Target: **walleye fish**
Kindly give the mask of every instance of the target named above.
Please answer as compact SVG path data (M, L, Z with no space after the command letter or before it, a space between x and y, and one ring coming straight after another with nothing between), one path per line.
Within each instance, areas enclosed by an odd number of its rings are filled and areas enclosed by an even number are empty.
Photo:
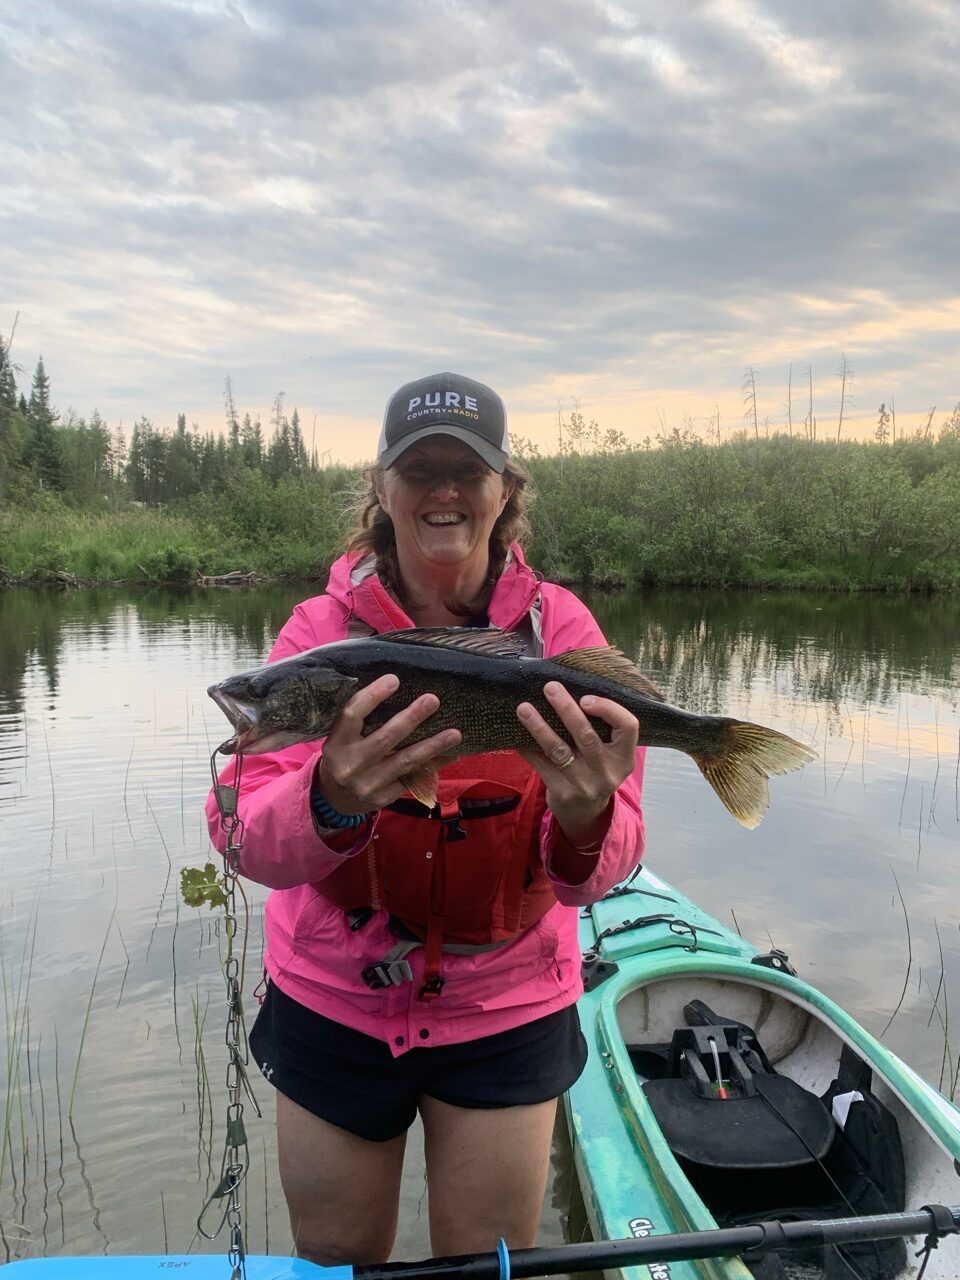
M589 693L616 701L638 718L640 745L680 749L693 759L729 811L746 827L757 827L768 805L767 777L795 769L815 758L812 749L776 731L727 717L691 713L667 703L662 692L618 649L604 646L581 648L542 659L529 657L521 636L494 628L418 628L326 644L223 680L207 690L234 727L235 735L219 749L224 753L258 754L326 736L345 703L357 689L390 672L400 679L398 691L365 718L364 733L371 733L425 692L434 692L440 699L439 709L404 740L403 746L456 726L464 738L450 758L507 749L540 748L515 715L517 704L528 700L568 743L569 734L545 698L543 687L549 680L561 681L576 700ZM436 803L438 759L431 767L401 778L412 794L430 808ZM611 729L604 721L590 718L602 739L609 740Z

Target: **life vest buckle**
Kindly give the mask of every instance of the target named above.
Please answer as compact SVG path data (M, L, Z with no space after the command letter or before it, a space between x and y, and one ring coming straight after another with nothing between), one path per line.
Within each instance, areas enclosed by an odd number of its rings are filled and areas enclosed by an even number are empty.
M445 980L440 973L427 978L419 989L417 997L419 1001L428 1001L436 998L441 995Z
M382 961L365 967L362 971L361 976L366 985L373 990L380 990L390 986L398 986L406 982L412 981L412 972L409 962L404 960L389 962Z
M410 964L406 957L410 952L422 944L416 940L408 941L404 940L397 943L381 960L363 968L361 972L362 981L373 990L380 990L390 986L399 986L407 982L412 982L413 976Z

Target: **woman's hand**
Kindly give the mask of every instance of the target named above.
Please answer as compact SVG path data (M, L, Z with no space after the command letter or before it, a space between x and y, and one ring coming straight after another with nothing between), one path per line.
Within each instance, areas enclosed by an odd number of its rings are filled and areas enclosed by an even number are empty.
M426 766L445 753L453 753L463 738L460 730L450 729L396 751L398 744L437 710L440 700L433 694L422 695L367 737L362 734L364 720L379 705L393 695L400 685L396 675L384 675L355 693L345 705L326 738L317 771L318 786L326 802L339 813L348 816L381 808L398 798L406 788L400 778Z
M521 703L517 709L518 719L539 744L540 751L522 751L522 755L540 774L546 786L547 803L568 841L577 848L599 844L606 830L606 816L613 794L635 768L639 729L637 718L614 701L590 695L584 696L578 704L561 683L550 681L543 687L546 698L566 729L574 745L573 749L550 726L530 703ZM604 743L588 719L588 715L606 722L612 730L610 743Z

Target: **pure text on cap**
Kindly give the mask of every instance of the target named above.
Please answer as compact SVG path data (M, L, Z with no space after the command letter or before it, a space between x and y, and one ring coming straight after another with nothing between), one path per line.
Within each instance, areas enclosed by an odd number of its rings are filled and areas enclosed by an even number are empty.
M509 446L506 411L500 396L486 385L458 374L444 372L407 383L396 391L387 404L378 447L378 459L389 468L405 450L419 441L434 435L448 435L469 446L496 472L502 473L509 456Z

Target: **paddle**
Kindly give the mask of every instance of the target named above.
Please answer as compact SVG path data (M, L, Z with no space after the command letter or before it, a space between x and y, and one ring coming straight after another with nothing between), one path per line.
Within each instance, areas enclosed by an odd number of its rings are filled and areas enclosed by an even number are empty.
M855 1218L784 1222L774 1221L722 1229L509 1251L502 1245L500 1251L477 1255L354 1267L353 1280L446 1280L455 1276L471 1280L509 1280L513 1277L546 1276L654 1263L742 1255L758 1256L776 1250L923 1235L931 1247L944 1235L960 1232L960 1208L931 1205L913 1212Z

